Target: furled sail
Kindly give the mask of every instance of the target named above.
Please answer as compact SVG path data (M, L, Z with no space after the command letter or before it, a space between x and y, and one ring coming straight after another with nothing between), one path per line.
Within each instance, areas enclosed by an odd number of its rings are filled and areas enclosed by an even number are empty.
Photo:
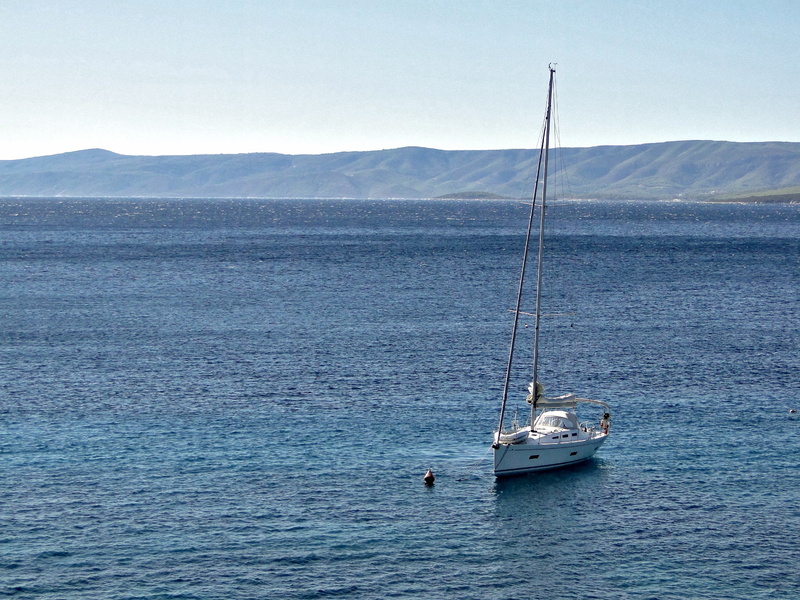
M534 385L532 381L528 387L528 394L526 398L526 402L530 404L534 402ZM543 397L544 393L544 387L542 383L537 381L536 384L536 396L540 401Z

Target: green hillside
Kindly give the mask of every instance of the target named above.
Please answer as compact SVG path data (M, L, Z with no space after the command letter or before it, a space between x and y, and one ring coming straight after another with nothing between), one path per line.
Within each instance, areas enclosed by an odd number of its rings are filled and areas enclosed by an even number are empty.
M229 155L127 156L96 149L18 160L0 161L0 195L15 196L287 197L418 198L455 197L528 197L538 156L535 150L449 151L415 147L388 150L310 155L288 155L265 153ZM640 199L717 198L728 196L754 197L767 191L800 188L800 143L741 143L710 141L683 141L652 144L562 149L555 151L551 170L564 185L552 189L559 197Z

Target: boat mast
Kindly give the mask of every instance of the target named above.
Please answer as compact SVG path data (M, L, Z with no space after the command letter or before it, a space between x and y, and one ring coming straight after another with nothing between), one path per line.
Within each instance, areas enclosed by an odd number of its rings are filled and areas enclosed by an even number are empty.
M550 136L553 89L555 70L551 64L549 68L550 72L547 108L545 120L544 147L544 168L542 194L540 208L540 219L538 249L536 295L533 358L533 387L531 407L531 426L533 426L539 396L538 379L539 344L541 309L542 267L544 240L544 227L546 207Z
M519 320L529 247L535 213L536 199L543 162L546 153L545 145L549 146L547 139L549 132L550 103L554 70L551 65L545 128L546 133L543 137L539 152L539 157L536 177L527 227L515 309L510 346L504 383L498 429L498 436L502 431L511 375L515 344ZM540 254L541 252L541 232L540 234ZM537 315L538 313L538 299L537 301ZM537 332L538 330L538 317L537 319Z

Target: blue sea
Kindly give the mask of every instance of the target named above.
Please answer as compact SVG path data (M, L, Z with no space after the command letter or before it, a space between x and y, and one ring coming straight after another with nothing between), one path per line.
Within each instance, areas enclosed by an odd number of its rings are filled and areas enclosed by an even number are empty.
M800 418L789 409L800 409L800 205L570 202L553 205L547 242L541 379L551 394L571 391L612 404L612 434L593 460L569 469L495 481L489 447L498 416L527 206L514 201L37 199L5 198L0 207L0 597L45 599L523 599L789 599L800 594ZM526 379L520 375L512 386L511 407L524 407ZM428 467L438 478L430 488L421 481Z

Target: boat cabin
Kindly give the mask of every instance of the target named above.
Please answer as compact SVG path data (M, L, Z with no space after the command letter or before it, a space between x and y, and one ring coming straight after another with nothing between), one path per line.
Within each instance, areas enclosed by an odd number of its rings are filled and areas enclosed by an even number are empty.
M559 430L579 430L579 424L575 413L563 410L549 410L541 413L536 420L534 424L534 431L547 432Z

